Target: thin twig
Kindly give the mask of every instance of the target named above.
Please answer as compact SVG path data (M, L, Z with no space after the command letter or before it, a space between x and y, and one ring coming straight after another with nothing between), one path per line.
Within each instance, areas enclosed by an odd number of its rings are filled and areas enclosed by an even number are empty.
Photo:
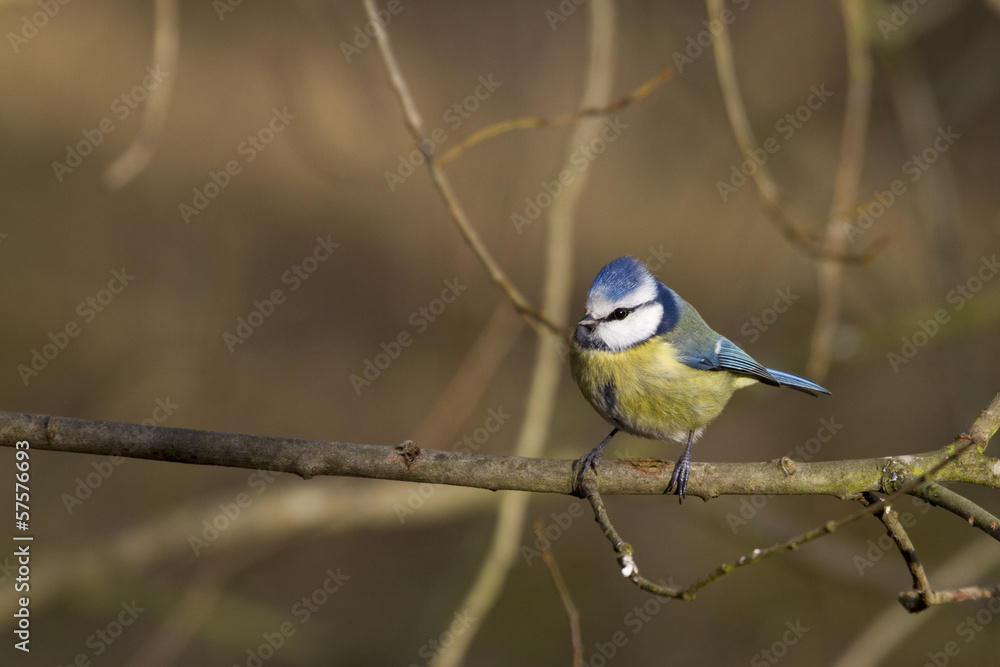
M658 595L669 597L678 597L684 599L692 599L685 596L675 588L661 586L641 576L634 558L634 549L631 544L625 542L615 528L611 521L601 496L594 481L593 476L587 475L580 484L580 488L584 496L591 505L595 515L595 519L601 528L605 537L609 540L617 556L618 562L623 576L629 579L642 589Z
M884 506L873 515L880 520L885 528L889 537L893 540L907 565L913 581L913 593L924 599L929 599L933 593L929 581L912 542L907 532L900 522L898 513L893 511L890 506ZM874 493L865 492L862 501L866 507L879 503L879 498Z
M604 106L587 108L574 113L564 114L549 118L541 116L521 117L500 121L479 130L470 135L437 158L437 165L442 167L453 161L468 149L485 140L513 130L526 129L535 129L572 124L589 117L607 116L628 106L642 101L660 85L673 77L674 71L668 66L656 74L628 95Z
M936 506L941 507L961 517L971 525L976 527L985 532L995 539L1000 540L1000 519L967 498L939 484L929 483L914 489L910 494Z
M980 414L969 430L968 435L975 441L976 451L981 454L984 453L986 447L997 431L1000 430L1000 394L996 394L990 403Z
M882 610L873 617L865 617L863 609L858 619L861 623L861 630L836 658L832 659L830 667L876 667L891 663L891 657L897 654L897 650L936 616L934 607L916 617L899 614L898 599L883 606ZM944 581L958 581L985 577L997 567L996 548L994 544L978 541L969 544L951 555L943 565L933 568L932 579Z
M960 437L961 444L952 447L948 455L923 474L901 485L886 497L862 510L834 521L829 521L823 525L785 542L762 550L755 550L749 557L745 556L730 564L722 566L706 578L689 587L695 591L716 580L734 569L776 554L795 549L808 542L830 534L886 507L903 495L907 494L948 467L970 450L974 452L975 441L966 437Z
M525 316L536 331L546 328L559 336L566 335L567 329L532 307L528 301L514 285L496 261L466 215L444 171L437 163L432 146L423 132L421 118L390 44L387 31L378 18L374 0L364 0L364 5L373 29L394 90L403 108L405 123L425 157L426 163L436 188L442 197L462 237L471 248L485 268L491 279L506 295L517 310Z
M120 190L140 174L152 160L163 133L177 69L179 46L179 13L177 0L155 0L154 21L153 67L165 69L166 78L149 90L141 120L139 131L126 151L121 155L104 171L103 180L106 187L112 191Z
M830 534L864 517L881 511L904 494L908 494L950 466L968 452L976 456L978 441L963 433L949 449L948 454L924 473L904 483L895 476L895 487L887 497L872 503L862 510L824 524L789 540L764 549L756 549L734 561L724 563L701 579L685 587L655 584L640 575L632 546L623 540L612 524L592 475L588 474L580 485L580 489L592 506L596 519L615 552L623 575L641 588L657 595L692 601L699 590L740 568L784 552L797 549L807 543ZM993 433L1000 418L1000 414L984 411L973 426L973 430L983 421L989 421ZM997 403L996 398L990 407Z
M581 667L584 654L579 619L579 613L572 599L570 592L563 579L551 549L547 548L541 552L542 559L547 567L568 618L570 626L571 638L571 644L573 652L573 667ZM540 541L544 541L541 519L536 518L533 524L534 530Z
M858 194L865 150L872 90L872 61L869 42L865 0L841 0L847 45L848 85L840 157L835 174L832 201L823 246L828 256L838 256L845 252L849 244L849 231L859 198ZM828 259L822 259L817 266L819 309L812 337L810 357L807 363L807 375L822 380L829 372L834 340L840 317L842 264Z
M493 607L516 560L530 497L520 494L506 494L501 501L499 516L491 544L474 582L460 607L476 619L483 619ZM568 317L571 290L573 233L576 206L586 186L586 174L567 185L549 209L543 309L561 319ZM553 419L562 369L562 361L558 345L563 339L562 335L542 330L536 342L536 359L530 387L526 400L526 414L515 451L518 456L538 456L543 452ZM582 107L599 107L610 98L614 70L615 12L611 0L596 0L589 4L588 39L589 53ZM435 667L451 667L460 665L480 626L476 623L441 650L434 662ZM596 119L582 122L574 128L567 150L567 155L593 139L601 132L602 121Z
M868 262L875 256L872 252L854 253L842 248L834 250L825 244L817 232L795 221L788 212L785 200L767 164L760 164L753 175L764 212L788 241L812 257L823 258L840 262ZM760 150L752 129L740 91L734 63L733 49L726 21L722 17L725 0L706 0L709 22L720 27L712 42L719 82L725 108L741 153L751 155Z
M930 597L926 599L914 591L908 591L900 595L899 601L910 613L916 613L924 610L932 606L967 601L1000 597L1000 585L991 587L970 586L948 591L939 591L932 593Z

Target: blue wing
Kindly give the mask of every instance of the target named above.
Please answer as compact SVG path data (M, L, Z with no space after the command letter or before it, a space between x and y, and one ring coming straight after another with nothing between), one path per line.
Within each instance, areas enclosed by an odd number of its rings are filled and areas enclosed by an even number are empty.
M796 375L764 367L736 345L710 328L693 307L667 288L663 287L675 304L680 304L665 330L657 332L678 349L678 361L694 369L714 371L723 370L753 378L762 383L773 386L786 386L813 395L830 392L816 383Z
M766 369L778 382L781 386L785 386L816 396L816 392L830 395L830 391L815 383L805 378L789 373L772 369Z
M774 377L771 372L756 361L745 352L726 338L720 336L711 341L711 347L695 344L681 345L681 353L678 360L690 367L702 370L724 370L753 377L763 383L774 386L781 386L779 380Z

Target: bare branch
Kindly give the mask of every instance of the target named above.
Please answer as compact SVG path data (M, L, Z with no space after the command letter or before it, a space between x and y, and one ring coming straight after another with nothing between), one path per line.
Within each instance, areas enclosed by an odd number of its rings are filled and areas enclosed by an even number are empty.
M517 558L519 541L527 514L529 498L522 494L507 494L501 500L498 518L489 549L461 607L476 618L482 619L489 613L499 597L507 577ZM550 207L547 228L543 309L559 320L567 319L572 289L572 255L576 207L586 187L587 175L583 174L568 185ZM542 330L536 342L535 364L526 401L526 416L522 424L515 452L521 456L539 456L544 450L553 419L563 365L558 345L564 339L558 334ZM586 108L600 107L610 99L614 72L616 33L615 9L612 0L595 0L588 5L588 59L581 107ZM461 664L480 626L476 623L439 652L433 663L435 667L453 667ZM596 138L604 125L600 119L590 119L577 124L570 137L566 156Z
M1000 519L965 497L939 484L930 483L916 488L911 494L935 506L941 507L961 517L971 525L976 527L985 532L995 539L1000 540Z
M1000 428L1000 394L997 394L993 399L987 408L982 411L970 429L968 434L976 443L976 449L979 453L983 453L987 445L990 440Z
M177 69L179 45L179 14L177 0L155 0L154 20L153 66L166 70L166 77L164 81L149 91L142 116L139 131L126 151L115 160L103 173L104 184L110 191L117 191L124 187L142 172L152 160L163 133Z
M554 556L549 548L541 552L542 559L548 569L554 585L569 619L571 635L571 644L573 651L573 667L581 667L584 654L579 619L579 613L573 601L565 582L562 577ZM534 530L540 541L544 541L541 519L536 518L533 524Z
M442 167L454 160L468 149L485 140L513 130L526 129L536 129L575 123L585 118L607 116L628 106L642 101L660 85L673 77L673 68L667 67L656 74L628 95L602 107L589 107L574 113L564 114L550 118L535 116L512 118L492 124L475 132L454 146L437 158L437 164Z
M894 541L909 569L913 582L913 593L924 600L929 599L933 593L925 571L916 552L915 548L905 529L899 521L898 513L891 510L890 506L884 506L873 515L882 522L890 538ZM867 506L871 506L879 502L879 499L874 493L865 492L862 502Z
M763 210L788 241L812 257L823 258L844 262L868 262L875 255L870 251L860 254L848 253L845 248L834 249L827 247L818 233L794 220L789 213L780 189L766 164L760 164L752 176L759 194ZM726 21L722 17L724 0L707 0L708 21L720 28L713 40L713 49L720 86L727 114L741 153L749 155L760 150L752 129L740 92L734 63L733 50Z
M868 35L866 4L864 0L841 0L847 42L848 86L840 157L835 174L832 202L823 244L825 251L829 256L836 257L846 252L848 245L848 232L859 200L858 192L865 151L872 87L872 61ZM807 374L822 380L828 373L832 356L833 344L840 317L842 263L824 259L817 266L819 289L819 310L813 332L810 357L807 363Z
M405 122L424 156L434 184L444 201L462 237L477 256L492 280L506 295L518 311L527 317L530 324L538 331L541 326L559 335L565 335L567 331L563 326L549 319L546 315L535 310L507 276L484 243L466 215L445 173L436 160L431 143L427 139L423 131L421 118L394 54L386 29L378 19L374 0L364 0L364 6L375 32L376 40L390 76L390 80L403 108Z
M582 494L590 501L597 519L619 557L624 574L651 593L690 600L697 591L739 567L800 546L871 513L878 512L900 496L926 484L931 477L939 481L964 481L1000 489L1000 460L985 457L980 452L1000 424L1000 394L980 414L967 433L940 450L917 455L840 462L788 464L788 459L756 464L696 464L688 491L705 499L723 494L826 494L849 500L868 490L891 495L860 512L827 523L800 536L723 565L701 580L683 589L640 579L631 548L614 530L599 494L663 494L673 465L657 460L604 461L599 479L589 474L578 491L571 461L423 450L410 441L397 447L276 438L4 412L0 412L0 446L14 447L18 441L29 441L31 449L107 455L295 473L306 478L318 475L339 475L466 486L476 488ZM992 595L993 589L968 588L925 596L928 605ZM501 512L501 520L519 520L518 512ZM906 605L916 605L905 595L900 600Z
M873 617L867 618L861 631L850 643L844 646L840 655L830 658L831 667L876 667L889 663L908 639L917 635L935 617L933 611L915 616L899 615L898 599L887 605ZM981 578L996 568L996 546L985 541L974 541L957 550L946 562L933 570L933 578L948 581Z
M971 586L949 591L933 592L927 600L914 591L909 591L900 595L900 603L911 613L919 612L931 606L966 601L1000 597L1000 585L992 587Z
M13 446L19 440L28 440L33 450L60 451L292 473L307 479L318 475L345 476L441 484L495 490L512 490L577 495L571 460L532 458L425 449L410 442L391 446L248 435L6 412L0 412L0 446ZM962 436L954 445L922 454L827 462L796 463L793 470L777 461L752 463L694 463L687 494L707 500L722 495L826 495L849 500L865 490L889 494L901 480L922 475L962 446L975 441ZM604 495L652 495L664 493L674 463L655 459L629 459L602 461L596 487ZM1000 460L973 453L937 474L936 481L960 481L1000 489Z
M807 543L830 534L871 514L880 515L907 561L918 590L901 595L900 600L911 611L918 611L933 604L964 599L973 599L972 595L991 596L993 589L962 589L952 595L932 593L928 582L911 543L902 528L887 512L890 504L903 495L910 493L947 470L966 455L974 457L978 454L976 440L962 434L948 449L948 454L921 474L907 481L906 476L895 473L887 480L887 486L893 487L889 495L880 501L874 496L862 496L858 499L867 504L866 508L837 520L832 520L787 541L762 549L758 548L736 560L722 564L703 578L685 587L656 584L640 575L632 546L623 540L612 524L592 475L588 475L581 483L581 492L589 501L594 511L596 519L615 552L623 575L642 589L660 596L692 601L698 591L738 569L784 552L797 549ZM984 411L973 426L975 430L983 420L996 421L1000 416ZM911 602L914 595L920 602ZM995 399L990 408L998 403Z
M917 613L935 605L1000 596L1000 586L985 588L977 586L965 587L957 590L935 592L932 588L912 542L898 519L898 514L892 511L884 504L874 515L882 521L905 561L913 579L914 589L900 594L899 601L910 613ZM963 497L937 484L926 483L916 487L910 494L922 498L935 505L943 506L960 515L965 513L978 511L989 516L986 512ZM984 530L1000 541L999 522L994 519L992 524L978 525L970 517L969 522ZM876 504L879 498L866 492L864 503ZM975 450L972 442L969 448ZM971 505L974 510L967 509Z

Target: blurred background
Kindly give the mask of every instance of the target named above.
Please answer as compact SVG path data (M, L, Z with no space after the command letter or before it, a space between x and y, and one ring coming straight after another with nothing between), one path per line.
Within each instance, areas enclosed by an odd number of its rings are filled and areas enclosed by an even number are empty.
M536 343L461 239L422 165L407 164L414 150L360 2L179 4L177 64L167 68L153 59L154 4L3 2L0 13L6 44L1 50L0 265L5 297L0 393L3 410L242 433L387 444L413 438L424 447L511 454L524 419ZM426 665L459 635L478 630L465 662L477 665L570 664L569 625L526 521L514 566L490 615L471 619L461 605L491 541L500 493L378 481L265 474L247 471L36 451L32 457L32 638L30 659L12 648L13 548L3 560L4 664ZM875 78L859 205L870 214L848 249L876 256L842 271L842 311L823 399L761 388L739 393L695 450L695 461L759 461L794 453L799 460L834 460L921 452L939 448L965 429L999 390L1000 285L994 258L1000 247L1000 18L996 3L870 3ZM601 265L626 252L645 260L718 330L769 366L804 374L818 305L816 263L769 222L754 186L733 175L745 163L725 113L701 2L618 3L616 99L670 65L675 77L615 116L620 132L579 165L589 180L575 218L572 318L582 315L586 290ZM580 614L587 663L833 664L878 633L891 655L866 664L984 664L1000 652L995 606L968 602L909 616L895 600L911 583L901 558L874 518L717 582L690 603L663 602L627 585L582 500L531 496L528 519L539 517ZM387 26L427 131L444 151L479 128L516 116L553 116L577 109L585 76L588 8L570 3L433 3L402 1ZM729 3L737 73L756 138L777 142L767 161L793 218L819 232L828 215L844 117L846 70L843 22L838 3L754 2ZM855 510L855 506L828 497L692 499L609 497L607 507L650 579L687 583L730 560ZM534 304L541 302L547 229L544 209L532 224L516 225L562 168L572 127L509 132L472 148L446 168L463 207L499 263ZM906 500L898 505L936 589L998 581L1000 546L949 513ZM574 387L566 365L544 456L569 459L589 451L609 429ZM619 435L606 456L677 459L679 448ZM114 165L146 135L155 151L145 168L118 182ZM1000 511L996 491L961 488L989 511ZM163 115L162 135L142 129L145 113ZM13 494L13 473L0 476L3 496Z

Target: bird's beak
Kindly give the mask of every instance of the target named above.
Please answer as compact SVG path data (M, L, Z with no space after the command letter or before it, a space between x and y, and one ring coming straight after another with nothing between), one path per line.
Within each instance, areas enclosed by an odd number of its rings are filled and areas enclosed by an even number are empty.
M596 329L600 321L594 318L588 313L579 321L574 335L577 343L582 347L592 347L594 340L597 336Z

